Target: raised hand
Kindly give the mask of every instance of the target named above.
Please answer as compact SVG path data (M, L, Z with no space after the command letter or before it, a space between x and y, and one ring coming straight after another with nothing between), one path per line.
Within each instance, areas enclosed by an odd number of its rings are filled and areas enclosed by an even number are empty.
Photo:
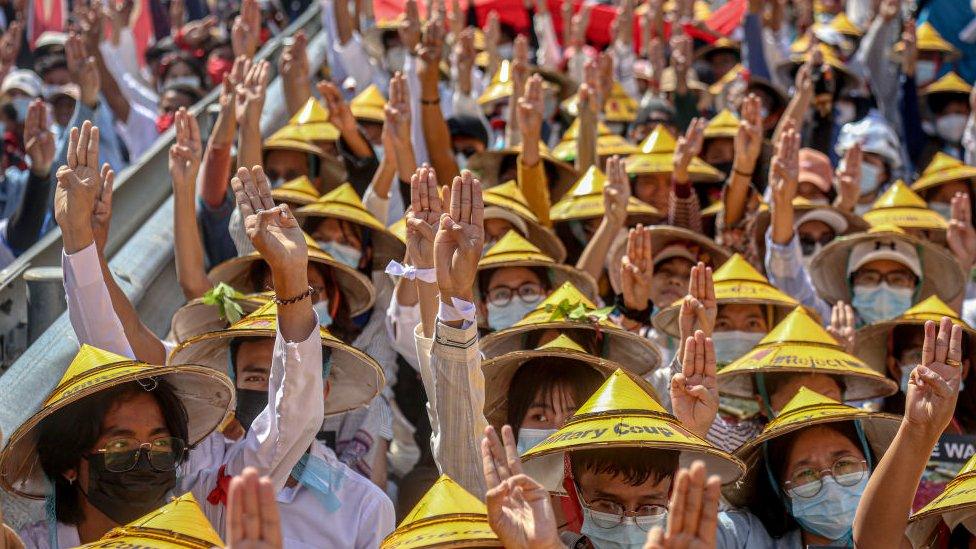
M414 53L420 42L421 34L421 25L419 13L417 6L416 0L406 0L405 7L405 18L400 24L398 31L402 43L409 53Z
M900 0L881 0L880 4L878 8L877 17L881 18L886 22L893 20L898 15L900 7Z
M769 176L769 184L771 191L774 207L789 207L797 194L799 171L799 159L800 137L792 121L788 119L774 147L774 155L771 162Z
M406 77L398 70L391 79L389 86L389 99L384 110L385 118L385 123L391 127L397 146L412 146L410 133L411 125L411 118L410 97Z
M947 242L950 249L965 273L969 274L976 262L976 231L973 227L971 205L969 195L963 192L957 192L951 202L951 218L948 223L947 236Z
M99 253L103 255L106 246L111 223L112 211L112 200L114 188L114 181L115 173L108 163L103 163L100 173L101 186L95 198L94 208L92 214L92 227L94 242Z
M606 218L615 226L624 226L627 218L627 207L631 194L630 184L626 172L626 161L618 156L614 156L607 160L607 181L603 190L603 201Z
M271 195L270 184L260 165L250 169L240 167L231 182L237 204L243 217L245 231L255 248L270 266L273 273L300 270L303 275L306 271L307 261L307 247L302 231L287 204L275 205ZM305 288L295 288L296 294Z
M741 117L739 125L734 141L734 160L733 169L737 174L746 175L752 174L761 151L763 138L763 122L760 110L761 103L759 97L754 94L749 94L743 101L740 109Z
M686 130L685 134L678 139L675 151L673 177L675 182L679 184L687 184L689 180L688 167L694 158L700 154L704 140L704 130L708 121L704 118L694 118L691 122Z
M573 0L562 0L561 8L560 12L562 25L563 43L568 46L573 42L573 29L572 20L574 12Z
M61 228L65 252L70 254L80 251L93 242L92 225L91 219L97 195L101 192L102 183L98 169L98 148L99 129L86 120L80 128L74 127L70 130L66 165L61 166L56 174L57 182L54 204L55 219Z
M836 339L846 352L850 353L854 352L855 337L856 333L855 326L855 315L852 307L843 301L839 301L832 307L831 314L831 322L827 329L828 333Z
M838 195L834 205L839 209L853 213L860 196L860 187L862 152L861 143L855 142L845 153L842 161L835 172L838 189Z
M16 66L16 60L19 54L23 38L23 32L24 28L23 23L19 20L14 20L9 25L0 38L0 68L5 73Z
M169 156L169 169L173 182L174 192L190 189L195 189L197 176L202 158L202 145L199 127L195 118L188 113L185 107L181 107L176 113L174 122L176 137L174 144L170 147Z
M911 372L905 406L904 419L919 433L928 437L933 443L948 425L954 414L962 376L962 346L963 332L961 326L953 324L949 318L943 317L939 324L937 333L935 322L929 321L925 322L921 364Z
M681 304L679 315L679 332L680 340L684 341L693 335L695 329L701 330L707 338L712 335L717 317L717 302L715 294L712 268L706 266L702 261L693 266L690 273L688 294Z
M667 530L656 527L649 534L644 549L709 549L715 547L717 541L718 511L721 492L721 479L715 475L706 478L706 468L703 461L696 460L689 469L681 468L675 478L669 506Z
M441 214L439 227L435 239L434 261L441 301L453 305L452 297L473 303L473 289L477 272L477 264L481 257L484 241L483 215L484 205L480 181L468 170L463 170L460 176L454 178L451 188L451 199L448 213Z
M714 346L711 338L705 336L704 331L696 330L693 337L684 339L682 355L682 372L675 374L672 378L669 390L675 417L687 428L702 438L706 436L718 411L719 399L716 374L717 370Z
M323 99L329 112L329 121L333 124L343 133L354 132L358 131L358 125L351 110L337 86L329 80L322 80L317 84L317 88Z
M453 62L457 68L458 75L457 82L458 91L463 95L468 96L471 94L472 81L472 71L476 54L476 50L474 44L474 27L463 28L459 33L455 35L455 42L453 48Z
M284 46L282 54L279 60L279 72L283 78L288 80L292 85L306 87L309 80L309 61L307 55L307 48L308 42L304 31L298 31L294 36L292 41Z
M170 24L171 28L177 28L182 27L185 22L185 4L184 0L171 0L168 15L169 13Z
M411 203L406 215L407 245L407 254L414 266L419 269L428 269L434 267L434 254L435 238L443 211L442 203L439 195L436 174L432 168L425 164L416 170L410 179Z
M513 97L521 97L524 93L526 83L530 75L529 54L529 44L526 35L518 35L515 39L513 47L513 58L511 68L513 87Z
M621 258L621 288L625 307L639 311L648 308L650 300L654 273L653 266L653 255L650 229L638 224L635 228L629 229L626 254Z
M529 78L522 96L518 97L517 114L519 128L521 132L523 147L527 144L537 143L540 139L545 107L544 103L543 82L541 77L537 74Z
M46 178L49 174L55 153L55 146L53 134L48 130L48 110L45 103L40 100L35 100L29 106L25 122L24 134L25 150L30 160L32 173L38 176Z
M418 55L420 59L420 65L418 69L418 73L427 90L433 96L440 76L440 61L444 50L445 32L442 22L435 17L424 23Z
M505 547L529 547L547 549L565 547L559 540L557 526L549 495L545 487L524 473L516 448L517 444L510 426L502 426L502 442L492 426L485 427L485 436L481 442L484 475L487 489L486 498L489 524Z
M916 34L916 21L913 19L907 19L904 24L901 40L904 47L901 53L901 64L902 72L907 76L913 77L915 74L918 52Z
M569 46L574 48L578 51L582 49L586 42L586 35L592 9L592 4L584 3L581 8L571 19L571 32Z
M601 110L610 96L615 79L614 72L614 60L612 55L605 51L600 53L597 59L598 67L597 87L598 91L599 105Z
M97 105L100 88L100 78L95 59L87 55L86 48L78 34L71 32L66 40L65 48L67 68L72 81L80 87L80 101L90 107Z
M272 483L267 477L260 477L256 469L248 466L241 474L232 479L228 490L227 511L227 549L280 549L283 545L283 540L279 512Z
M215 16L207 16L205 18L189 22L182 27L183 35L183 39L186 44L194 48L202 46L209 38L213 30L219 22Z
M244 55L251 58L257 50L261 27L260 12L256 0L243 0L241 4L240 13L234 20L231 30L231 39L234 56Z
M615 40L620 43L628 46L632 45L634 29L633 25L634 11L634 4L633 0L624 0L618 10L618 14L614 21L616 27Z
M270 65L267 60L251 64L249 60L245 68L245 74L242 81L236 86L235 107L235 116L239 124L255 124L259 123L266 93L266 88L270 78Z

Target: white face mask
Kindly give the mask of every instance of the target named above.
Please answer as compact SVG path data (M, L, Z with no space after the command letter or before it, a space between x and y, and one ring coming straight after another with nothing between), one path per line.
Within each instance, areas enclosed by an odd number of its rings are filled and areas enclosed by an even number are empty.
M354 269L358 269L362 255L362 251L352 246L333 241L317 241L318 245L326 252L338 261Z
M882 282L876 286L853 286L853 296L851 304L865 324L869 324L892 319L902 314L911 307L914 288L901 288L889 286L887 282Z
M933 81L937 75L938 66L935 61L927 60L918 60L916 63L915 77L916 85L920 87Z
M11 102L16 112L18 121L25 121L29 106L32 101L32 98L22 97L15 97Z
M326 299L313 304L313 311L316 313L320 326L324 327L328 327L332 325L334 319L332 317L330 313L330 305L329 300Z
M455 152L455 160L458 166L459 170L465 169L467 165L468 157L464 155L464 154L460 152Z
M861 161L861 171L860 190L862 195L868 194L876 190L880 183L880 169L873 164Z
M936 212L940 215L947 220L951 219L951 204L942 202L933 202L929 204L929 208Z
M487 308L488 324L492 331L497 331L510 327L521 320L541 302L542 296L534 303L524 303L521 298L513 296L510 302L503 306L497 306L489 302Z
M755 347L766 334L759 332L747 332L734 330L732 331L715 331L712 335L716 357L716 362L721 365L725 365L734 361L743 356Z
M372 146L377 159L380 163L384 158L385 152L384 147L381 143L380 145L374 145Z
M839 101L835 103L835 113L834 117L836 125L842 125L853 121L856 115L856 109L854 105L847 101Z
M384 63L387 69L391 74L397 71L402 71L404 67L406 58L406 49L401 46L395 46L386 50L384 57Z
M499 45L497 48L497 52L499 56L503 59L512 60L514 52L514 43L510 42L508 43Z
M201 88L201 81L198 76L190 75L174 77L167 79L164 85L164 88L174 85L183 85L193 87L198 89Z
M621 523L618 515L594 510L582 505L583 522L580 533L586 536L596 549L638 549L644 546L649 531L655 527L665 528L667 522L667 512L659 515L635 517L625 516ZM601 525L616 524L607 529Z
M558 429L537 429L521 427L519 430L517 446L517 451L520 456L537 445L556 432Z
M910 377L915 365L905 364L899 364L901 371L900 388L903 394L907 394L909 383Z
M960 143L968 120L967 116L959 113L954 113L941 116L936 121L936 132L938 136L947 141L954 144Z

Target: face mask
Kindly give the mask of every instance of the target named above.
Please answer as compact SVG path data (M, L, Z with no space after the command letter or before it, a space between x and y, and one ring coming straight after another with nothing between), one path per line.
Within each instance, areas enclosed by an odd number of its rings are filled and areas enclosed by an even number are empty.
M524 303L519 297L514 297L507 305L501 306L497 306L489 303L487 307L488 313L488 323L490 328L494 331L501 330L510 327L525 317L525 315L532 311L542 298L533 303Z
M861 162L861 171L860 190L862 195L868 194L874 191L880 183L880 169L874 165L867 162Z
M765 121L769 115L769 109L764 106L760 107L760 112L761 118L764 122Z
M320 247L338 261L354 269L358 269L362 254L361 250L352 246L333 241L326 242L324 241L317 241Z
M947 220L951 219L951 204L942 202L933 202L929 204L929 208L936 212L940 215Z
M715 331L712 335L716 357L717 364L728 364L743 356L759 343L759 341L767 334L739 331Z
M909 383L910 377L913 370L915 366L907 364L899 364L901 371L900 388L903 394L907 394Z
M373 149L376 156L377 160L381 162L384 158L385 152L383 145L373 145Z
M249 430L254 420L268 405L268 394L266 390L262 391L247 389L236 389L237 399L235 413L235 417L245 430Z
M819 493L813 497L807 498L796 496L792 490L787 490L791 505L791 514L805 530L832 540L839 540L849 536L858 503L868 480L868 475L864 474L860 482L853 486L843 486L836 482L832 476L822 478L823 485Z
M224 78L232 69L233 65L233 61L216 56L208 59L206 69L207 74L211 82L216 86L220 86L223 82Z
M402 71L404 67L406 58L406 49L401 46L390 47L385 53L384 58L387 71L391 73L398 71Z
M648 535L648 531L657 526L664 528L667 522L667 512L660 515L641 517L624 517L622 522L611 528L603 528L594 522L611 523L619 520L619 516L598 511L582 506L583 521L580 533L586 536L596 549L638 548L643 547Z
M917 60L916 65L915 76L916 84L921 87L921 86L929 83L935 79L939 67L935 61L927 60Z
M285 182L284 178L278 177L280 178L275 179L270 182L270 186L273 190L274 189L278 188L284 184Z
M312 307L317 316L320 326L324 327L328 327L332 325L334 319L332 317L330 313L330 304L328 299L315 303Z
M819 243L816 243L812 251L809 255L801 255L801 261L805 268L809 271L810 265L813 259L821 250L823 246Z
M892 288L885 281L875 287L857 286L853 287L853 298L851 304L865 324L869 324L894 318L905 312L911 305L914 288Z
M502 44L497 47L497 52L501 59L513 60L514 50L514 43L505 43L507 44Z
M87 458L89 466L89 488L85 496L92 505L119 525L124 525L164 505L166 496L176 485L176 470L159 472L154 470L149 462L147 451L141 451L138 462L132 470L120 473L110 471L105 467L104 454L94 454Z
M936 133L943 139L951 143L960 143L968 119L967 116L959 113L954 113L939 117L936 121Z
M733 161L726 161L728 162L712 163L711 165L720 171L726 174L731 174L733 169Z
M854 105L846 101L842 101L835 103L834 115L835 123L838 125L842 125L847 123L853 121L856 115L856 109Z
M186 75L184 76L173 77L166 80L164 84L164 89L171 86L178 85L189 86L197 89L201 88L201 82L200 77L193 75Z
M626 124L617 122L607 122L605 124L612 134L623 136L625 136Z
M462 170L466 168L467 164L467 156L460 152L455 152L455 160L458 166L458 168Z
M172 126L175 120L174 113L170 112L166 112L157 116L155 125L158 132L163 133Z
M16 112L18 121L22 121L26 120L26 116L28 111L29 106L32 101L32 99L24 97L17 97L12 100L12 104Z
M589 238L587 234L582 221L577 220L569 221L570 231L580 244L585 246L588 242Z
M347 181L348 177L348 172L342 159L333 159L329 158L321 163L320 172L322 181L326 184L333 183L339 183Z
M517 451L520 456L543 441L558 430L556 429L535 429L522 427L519 430L517 446Z

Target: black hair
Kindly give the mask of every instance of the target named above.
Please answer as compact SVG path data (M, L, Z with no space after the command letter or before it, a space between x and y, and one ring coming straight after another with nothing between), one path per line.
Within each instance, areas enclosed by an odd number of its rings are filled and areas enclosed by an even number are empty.
M512 378L508 388L507 422L517 436L525 415L535 401L536 395L540 394L548 401L554 390L563 387L570 389L577 407L586 401L600 386L605 381L598 371L584 363L569 360L546 357L539 357L528 360L520 366Z
M478 272L478 276L477 280L478 288L481 297L486 301L488 293L490 280L496 269L485 269ZM548 269L544 267L523 267L534 273L539 279L542 287L544 291L551 291L553 284Z
M679 467L679 451L670 450L624 447L626 448L604 448L573 451L569 454L573 477L579 480L581 472L586 471L596 474L604 473L623 477L624 482L631 486L637 486L651 480L658 482L666 478L673 478Z
M159 69L159 81L164 83L169 72L175 64L180 63L186 64L191 70L194 75L198 77L202 86L208 81L205 69L201 61L190 53L180 50L168 52L162 59Z
M781 491L780 487L771 485L764 458L755 466L756 488L745 506L762 522L771 538L780 538L801 526L791 515L784 500L787 496ZM859 450L869 452L865 457L872 465L877 465L870 447L864 448L853 422L844 422L816 425L795 431L769 441L767 453L769 461L772 465L772 474L779 481L785 477L788 454L798 436L811 427L820 427L832 430L847 438Z
M54 54L46 55L37 59L34 64L34 70L43 81L44 76L53 70L62 69L67 70L67 62L64 53L56 53Z
M944 112L952 103L960 103L964 105L968 108L969 104L965 95L953 92L944 92L942 93L934 93L929 95L927 101L930 111L937 116Z
M144 52L144 58L147 64L160 61L166 54L176 51L177 49L171 36L167 36L149 45Z
M154 388L148 391L137 381L128 382L86 397L55 412L40 422L37 449L40 464L45 474L54 486L55 494L55 514L59 522L76 525L84 519L79 484L69 482L64 476L65 472L78 468L84 456L91 451L101 435L104 417L117 405L147 392L155 398L171 436L184 440L188 443L188 418L187 413L173 386L164 379L156 379ZM185 453L180 462L187 458Z
M763 380L767 395L771 395L777 392L783 386L787 384L793 379L798 376L803 376L819 374L824 375L828 375L821 372L812 370L808 372L781 372L767 373L763 375ZM846 390L846 385L843 378L839 376L827 376L835 381L840 388L842 396ZM754 391L759 394L758 379L753 375Z
M191 104L196 104L203 96L202 91L198 88L185 84L180 84L172 83L166 85L163 90L164 94L169 91L173 91L186 96L191 99Z

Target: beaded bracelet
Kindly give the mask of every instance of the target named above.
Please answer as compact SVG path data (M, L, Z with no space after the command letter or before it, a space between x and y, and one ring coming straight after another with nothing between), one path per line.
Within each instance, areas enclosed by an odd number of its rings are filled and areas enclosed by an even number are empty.
M293 304L301 301L312 296L315 291L313 287L309 286L307 290L301 294L295 297L287 299L280 299L276 293L273 299L274 303L278 306L285 306Z

